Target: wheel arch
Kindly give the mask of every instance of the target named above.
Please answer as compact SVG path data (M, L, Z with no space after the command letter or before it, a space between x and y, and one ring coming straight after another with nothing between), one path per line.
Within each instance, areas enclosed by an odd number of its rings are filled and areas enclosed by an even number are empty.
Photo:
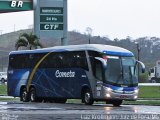
M82 86L81 89L81 98L83 95L86 91L86 90L90 90L91 92L92 94L92 92L91 88L87 85L86 84Z
M33 87L36 91L36 87L34 85L30 85L29 89L30 91Z

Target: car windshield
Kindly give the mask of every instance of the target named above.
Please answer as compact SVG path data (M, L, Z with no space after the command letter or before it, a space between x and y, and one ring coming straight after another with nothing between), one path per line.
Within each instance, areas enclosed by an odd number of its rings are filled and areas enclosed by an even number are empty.
M106 78L106 82L107 82L114 85L123 86L133 86L138 84L138 82L135 66L135 61L134 57L116 57L110 56L110 57L108 56L107 62L107 66L105 74Z

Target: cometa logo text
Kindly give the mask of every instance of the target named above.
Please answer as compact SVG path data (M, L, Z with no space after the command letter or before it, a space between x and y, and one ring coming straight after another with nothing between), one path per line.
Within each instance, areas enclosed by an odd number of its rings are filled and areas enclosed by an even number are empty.
M55 75L57 78L66 77L75 77L75 72L72 72L71 70L68 72L60 72L58 69L55 73Z

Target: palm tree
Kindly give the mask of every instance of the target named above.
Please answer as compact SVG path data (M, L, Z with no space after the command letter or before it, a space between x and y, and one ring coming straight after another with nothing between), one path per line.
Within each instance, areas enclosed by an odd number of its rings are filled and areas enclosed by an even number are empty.
M35 49L37 49L38 46L42 48L43 48L42 44L40 43L38 38L35 34L34 36L32 33L27 34L29 33L24 33L20 35L15 45L16 50L18 50L19 47L26 47L30 50L34 48Z

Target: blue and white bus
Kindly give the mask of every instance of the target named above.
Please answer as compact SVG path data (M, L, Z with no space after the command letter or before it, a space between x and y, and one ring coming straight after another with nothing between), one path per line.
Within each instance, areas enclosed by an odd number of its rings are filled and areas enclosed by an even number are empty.
M138 69L136 67L139 63L142 67L142 72L144 71L145 67L143 63L139 61L135 60L134 54L126 49L114 46L107 45L91 44L84 45L80 45L60 46L42 49L32 50L13 51L9 54L8 77L8 96L20 97L20 101L26 102L30 101L33 102L45 100L52 102L65 103L67 99L82 99L82 102L88 105L92 105L94 101L106 101L106 103L110 103L116 106L120 106L123 100L136 100L138 96L138 79L136 70Z

